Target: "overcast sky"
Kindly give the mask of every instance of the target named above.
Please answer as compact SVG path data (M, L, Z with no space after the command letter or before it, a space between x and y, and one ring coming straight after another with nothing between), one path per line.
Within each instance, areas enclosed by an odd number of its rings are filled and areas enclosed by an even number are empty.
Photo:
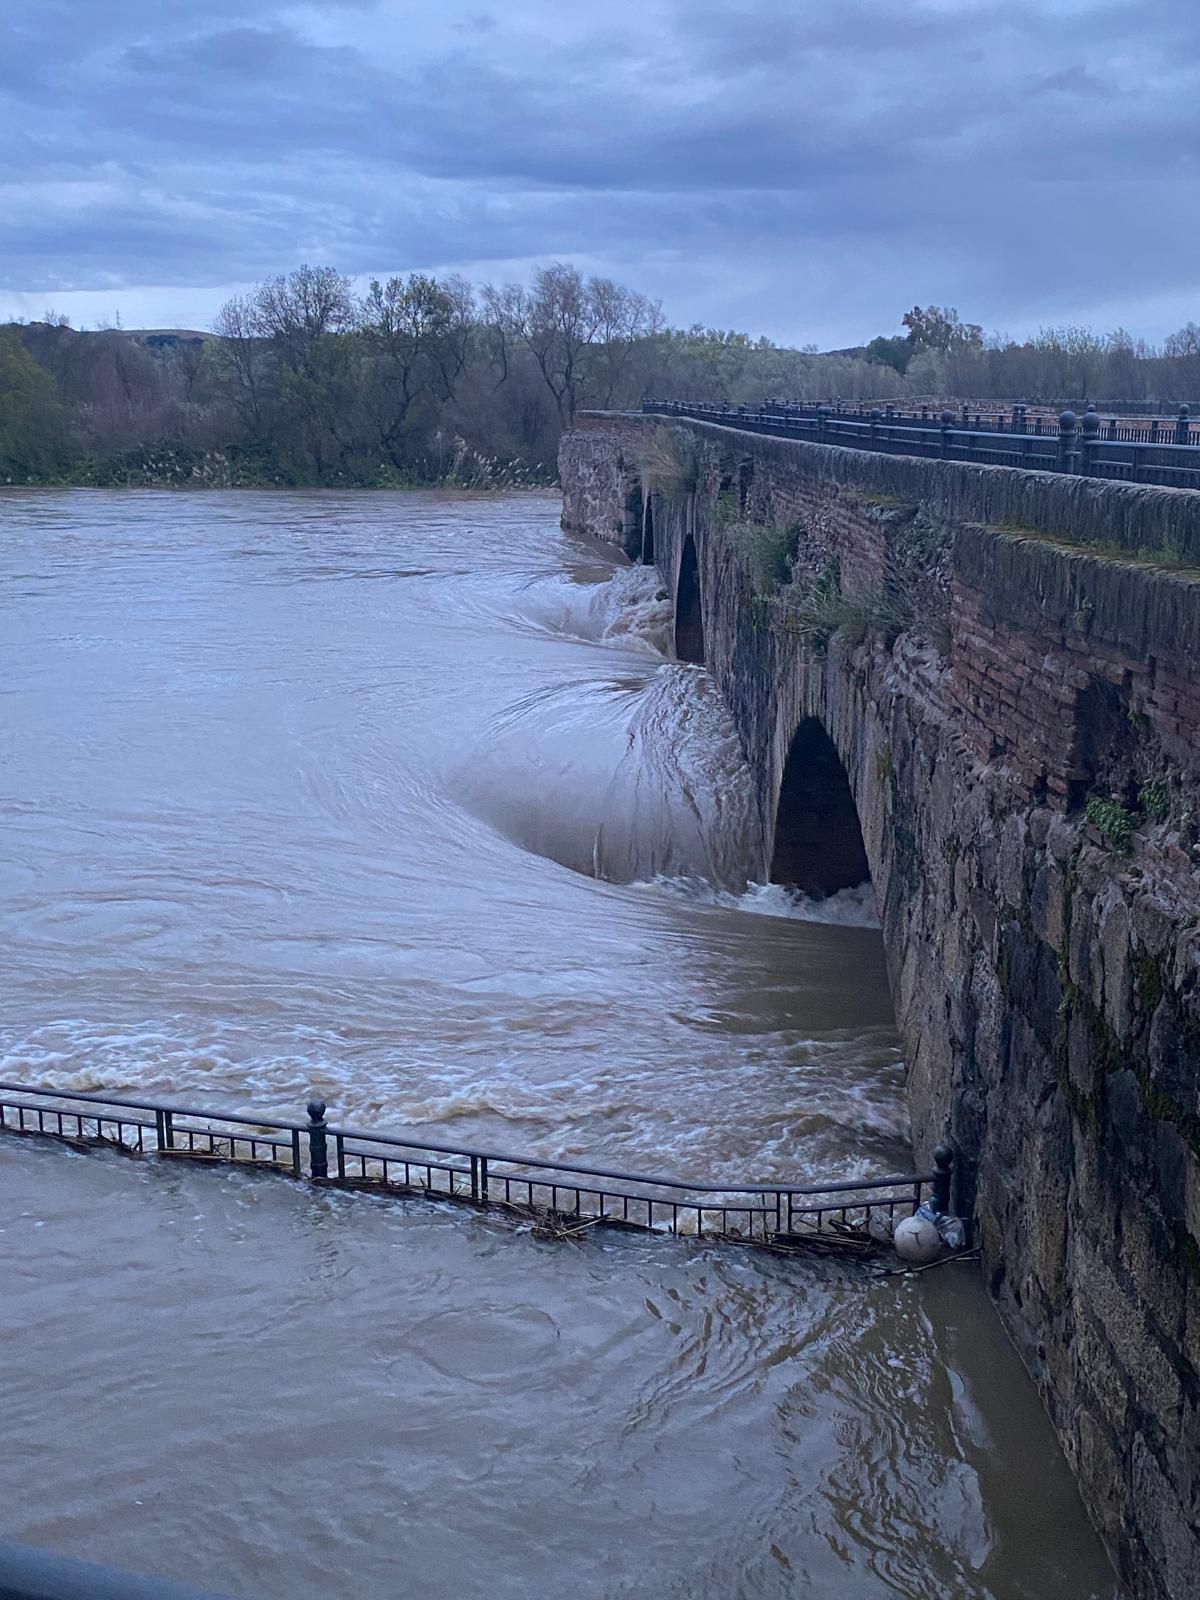
M789 342L838 347L893 329L913 301L955 304L965 317L1016 336L1051 321L1080 321L1157 338L1200 313L1198 130L1200 101L1200 4L1189 0L829 0L506 0L494 9L396 0L335 0L299 7L268 0L7 0L0 23L0 314L38 317L51 306L90 326L119 312L124 326L206 325L229 292L308 260L356 275L447 269L494 280L525 275L534 263L565 258L659 296L671 321L736 327Z

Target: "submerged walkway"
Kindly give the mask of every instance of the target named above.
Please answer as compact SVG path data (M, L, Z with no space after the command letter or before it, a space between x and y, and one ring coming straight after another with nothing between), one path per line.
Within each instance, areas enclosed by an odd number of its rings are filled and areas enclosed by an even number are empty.
M770 1248L869 1247L877 1231L917 1209L927 1189L949 1206L952 1154L944 1147L937 1152L937 1171L803 1186L713 1183L646 1175L429 1141L415 1133L395 1134L330 1126L323 1101L310 1101L304 1122L78 1092L0 1082L0 1132L53 1139L77 1147L107 1146L131 1155L256 1169L303 1181L362 1191L415 1196L504 1211L568 1236L601 1225L651 1233L724 1240Z

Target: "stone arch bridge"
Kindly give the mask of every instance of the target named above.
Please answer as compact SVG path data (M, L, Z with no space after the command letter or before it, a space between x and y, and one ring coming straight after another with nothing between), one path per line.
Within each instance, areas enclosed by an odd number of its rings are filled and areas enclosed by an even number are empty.
M963 1206L974 1214L991 1292L1049 1408L1090 1510L1134 1595L1173 1600L1200 1592L1200 494L998 467L888 456L639 415L590 413L562 441L563 527L620 543L634 560L650 555L677 599L677 655L706 664L729 703L755 780L767 847L759 872L822 891L870 873L878 897L896 1014L906 1050L914 1140L922 1160L947 1136L959 1149Z

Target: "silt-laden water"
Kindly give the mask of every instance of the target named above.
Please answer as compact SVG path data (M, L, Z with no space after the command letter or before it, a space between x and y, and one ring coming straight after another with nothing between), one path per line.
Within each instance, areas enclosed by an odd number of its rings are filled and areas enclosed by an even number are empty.
M417 495L76 493L0 497L0 934L3 946L0 1076L295 1114L315 1090L344 1124L408 1125L498 1147L729 1182L881 1173L908 1165L900 1057L878 934L861 893L816 908L747 881L759 842L738 740L709 678L664 656L670 614L656 576L560 535L555 501ZM0 1143L5 1535L247 1596L812 1596L1078 1600L1109 1593L1107 1568L1034 1397L971 1274L951 1267L908 1280L661 1241L547 1245L489 1220L204 1172L149 1167Z

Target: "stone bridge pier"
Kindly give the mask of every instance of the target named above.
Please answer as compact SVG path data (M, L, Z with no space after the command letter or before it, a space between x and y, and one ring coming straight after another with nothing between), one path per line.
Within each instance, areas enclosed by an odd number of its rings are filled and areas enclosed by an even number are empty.
M882 455L743 433L717 425L588 413L562 442L563 526L619 543L637 559L650 520L654 560L676 599L676 654L707 666L729 703L754 777L766 842L760 874L824 893L870 874L878 900L919 1159L948 1137L959 1151L959 1203L974 1219L990 1290L1051 1415L1091 1513L1135 1596L1168 1600L1200 1595L1200 494L983 466Z

